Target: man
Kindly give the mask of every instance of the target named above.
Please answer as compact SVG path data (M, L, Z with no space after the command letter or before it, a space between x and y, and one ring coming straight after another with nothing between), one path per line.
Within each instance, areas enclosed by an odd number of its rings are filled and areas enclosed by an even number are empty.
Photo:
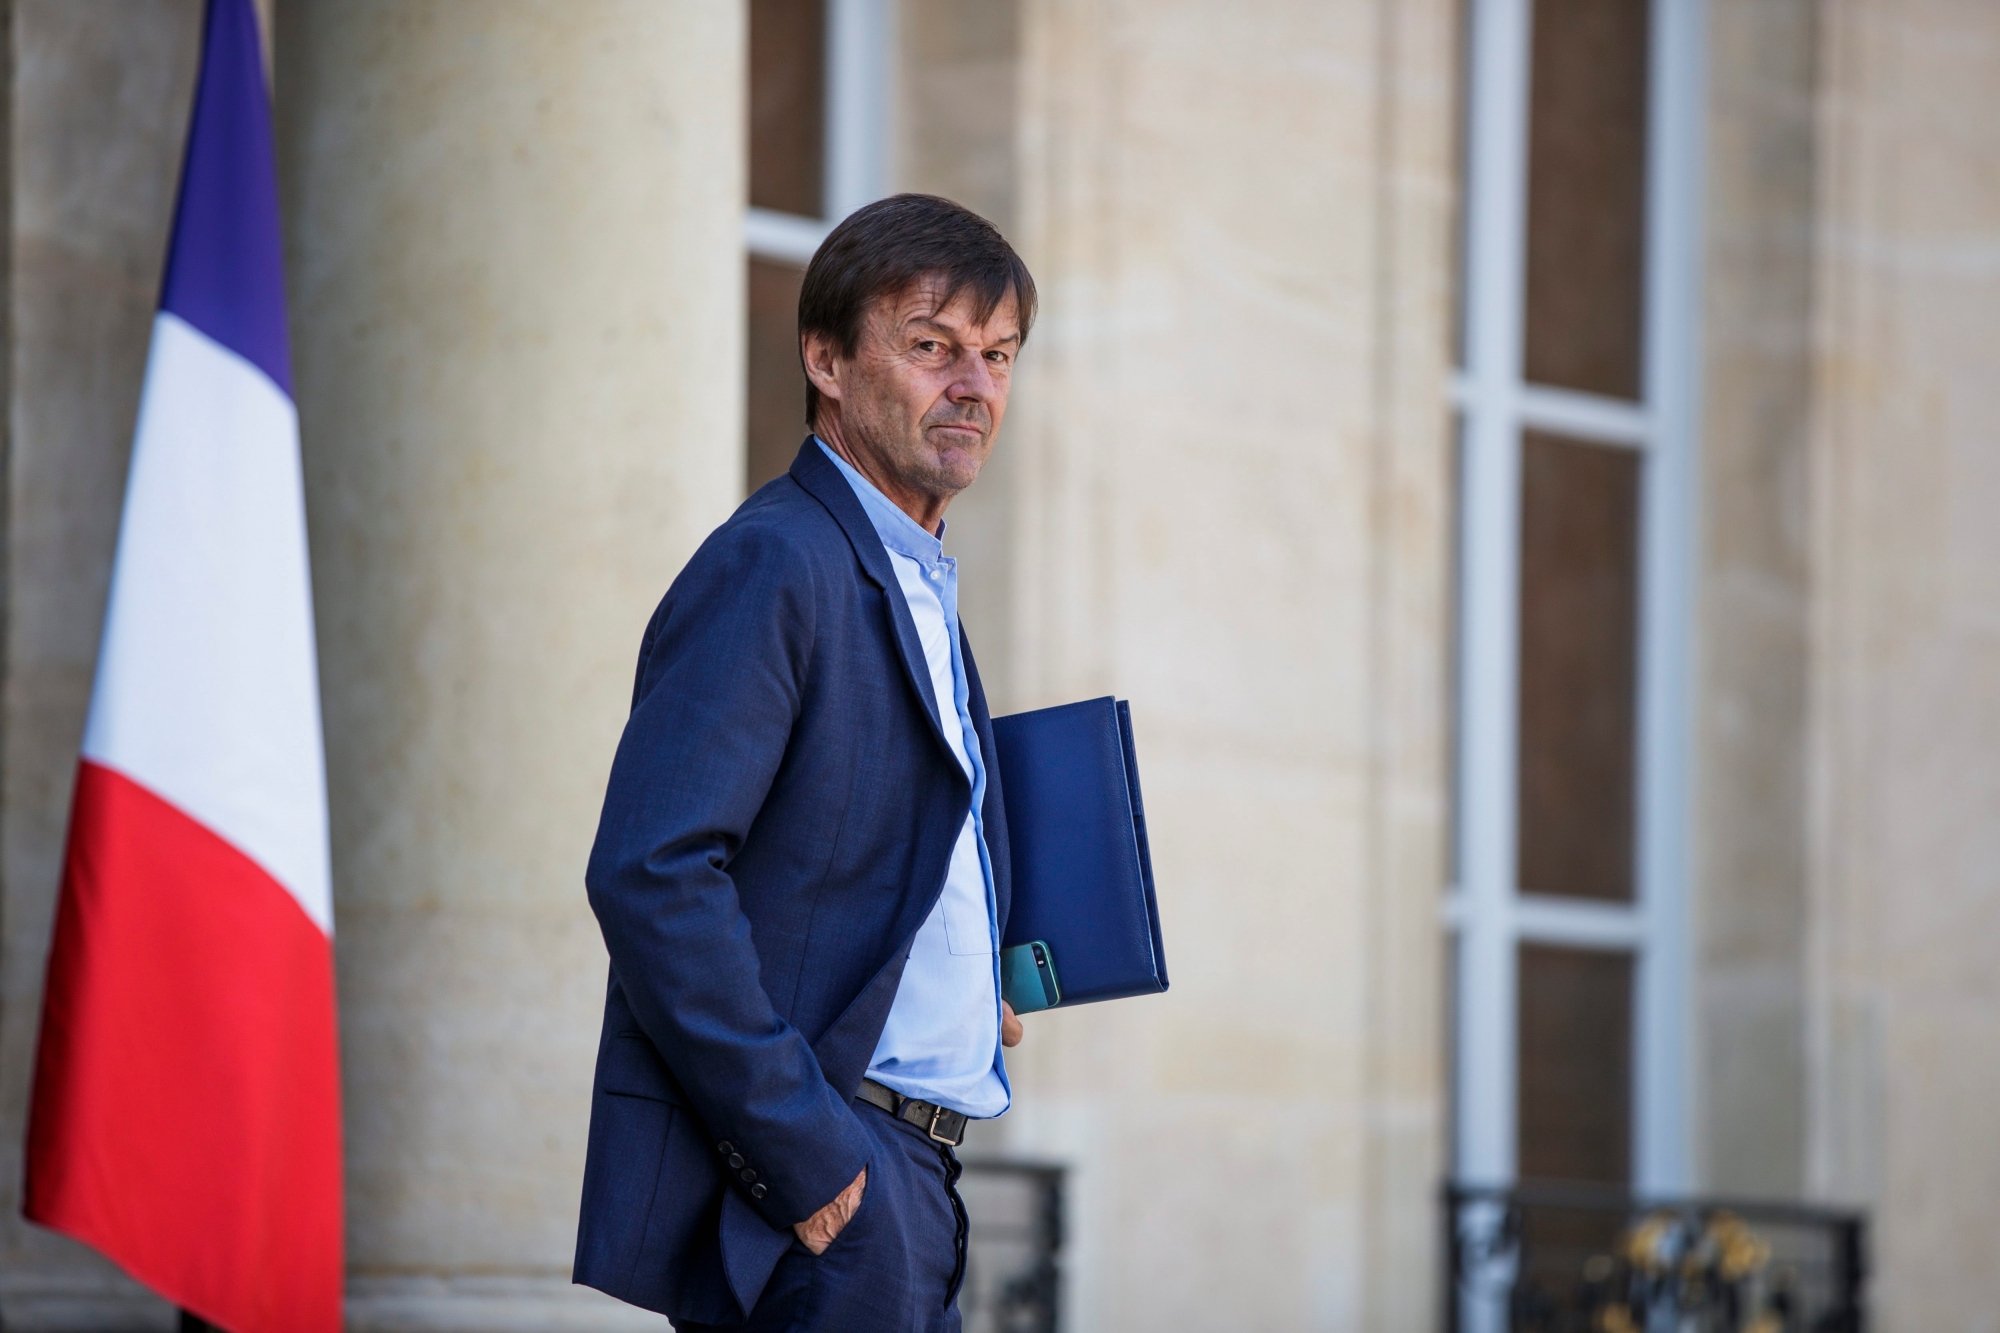
M956 565L941 553L944 511L990 456L1037 298L1027 269L992 224L943 199L905 194L864 208L834 229L807 269L799 307L809 435L788 474L761 489L706 541L669 589L643 636L633 708L615 759L586 883L612 962L595 1084L575 1279L669 1316L678 1330L956 1331L967 1238L953 1151L968 1119L1000 1115L1010 1101L1001 1047L1019 1041L1021 1025L1000 1001L996 952L1010 897L1006 824L987 706L971 650L957 624Z

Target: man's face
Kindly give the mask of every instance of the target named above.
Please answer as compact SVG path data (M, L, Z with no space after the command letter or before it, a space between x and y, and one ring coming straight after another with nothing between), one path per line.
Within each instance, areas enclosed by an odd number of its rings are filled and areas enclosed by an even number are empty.
M842 357L827 339L807 337L806 365L823 398L819 416L823 435L835 434L867 472L879 474L895 487L941 506L974 481L991 452L1006 408L1013 364L1020 342L1016 300L1010 293L983 322L975 320L972 297L963 292L940 306L941 285L923 280L902 293L871 305L853 357Z

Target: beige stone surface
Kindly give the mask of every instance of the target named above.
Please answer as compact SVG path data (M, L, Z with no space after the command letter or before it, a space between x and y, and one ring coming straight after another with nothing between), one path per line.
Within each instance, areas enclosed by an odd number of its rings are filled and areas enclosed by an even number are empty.
M1841 0L1821 6L1820 236L1812 445L1811 803L1808 1182L1819 1193L1874 1205L1876 1328L1990 1331L2000 1296L2000 1145L1992 1108L2000 1102L2000 984L2000 816L2000 463L2000 318L2000 119L1990 113L2000 80L2000 11L1977 0Z
M1696 1148L1699 1181L1711 1191L1740 1196L1796 1197L1804 1181L1805 733L1809 599L1807 487L1815 185L1815 0L1748 0L1710 8L1704 374L1696 751L1694 1015L1698 1077Z
M974 1142L1071 1165L1070 1329L1430 1329L1444 1104L1438 896L1444 873L1450 444L1445 401L1454 54L1450 0L1254 0L1224 21L1196 0L1013 0L979 7L901 0L897 181L980 207L1013 233L1043 284L1044 308L996 463L952 514L969 627L1000 711L1113 692L1133 699L1174 981L1171 995L1038 1017L1014 1061L1017 1109ZM281 145L332 786L356 1327L365 1330L662 1327L566 1286L604 960L579 882L643 618L690 550L733 504L741 473L742 10L697 0L290 0L277 6ZM1739 0L1711 5L1697 837L1698 1152L1704 1184L1737 1193L1810 1193L1873 1208L1877 1328L1993 1330L2000 1231L2000 968L2000 522L2000 119L2000 11L1980 0ZM19 1144L61 843L195 58L199 4L12 0L0 840L0 1320L11 1328L168 1328L170 1313L84 1250L18 1221Z
M1073 1165L1072 1327L1088 1330L1429 1328L1434 1312L1432 1237L1441 1134L1438 898L1442 875L1447 424L1444 383L1452 67L1449 4L1258 2L1219 24L1207 4L1029 3L1022 6L1020 240L1042 286L1045 316L1023 367L1002 482L1013 511L1009 650L998 674L1011 704L1029 707L1114 691L1132 700L1174 989L1169 994L1037 1018L1015 1061L1017 1108L996 1128L1007 1147Z
M605 959L581 880L644 621L680 564L736 503L742 470L741 259L743 20L737 6L632 0L281 4L278 22L282 169L328 740L347 1115L350 1261L359 1327L454 1326L492 1327L494 1303L458 1280L508 1276L560 1301L571 1258ZM557 1327L526 1300L510 1327Z
M993 0L970 6L954 0L901 0L896 6L897 64L894 167L897 188L937 194L958 201L1011 232L1016 218L1022 0Z
M10 219L4 292L9 320L6 370L4 685L0 721L0 1039L0 1320L9 1329L83 1326L102 1330L170 1327L172 1312L88 1250L20 1219L20 1156L48 946L75 766L88 700L139 392L166 242L198 49L201 7L193 0L161 0L143 5L85 6L66 0L15 0L1 12L11 27L6 177Z

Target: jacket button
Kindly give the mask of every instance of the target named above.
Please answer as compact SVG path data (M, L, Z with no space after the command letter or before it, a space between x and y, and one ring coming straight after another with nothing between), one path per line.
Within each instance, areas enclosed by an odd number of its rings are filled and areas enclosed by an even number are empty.
M752 1169L743 1169L740 1174L742 1180L747 1183L756 1181L757 1173Z
M767 1191L766 1186L760 1183L752 1185L749 1191L753 1199L760 1200L765 1197Z
M741 1154L733 1153L727 1158L727 1165L733 1170L742 1168L745 1164L745 1159Z
M718 1150L720 1154L727 1156L734 1152L733 1145L727 1141L723 1141L718 1144Z

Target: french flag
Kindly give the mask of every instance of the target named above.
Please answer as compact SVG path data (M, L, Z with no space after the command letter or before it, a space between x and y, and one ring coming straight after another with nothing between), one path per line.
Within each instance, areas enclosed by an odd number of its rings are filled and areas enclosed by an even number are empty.
M341 1327L342 1161L326 795L299 445L286 324L271 115L252 0L211 0L180 193L138 419L107 615L72 809L66 864L48 971L28 1139L25 1215L91 1245L170 1301L231 1333L335 1333Z

